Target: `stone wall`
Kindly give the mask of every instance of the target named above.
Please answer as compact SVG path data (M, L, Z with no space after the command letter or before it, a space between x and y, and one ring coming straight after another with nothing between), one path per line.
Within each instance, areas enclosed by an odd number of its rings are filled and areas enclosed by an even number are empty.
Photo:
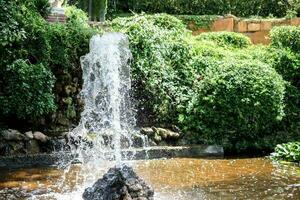
M275 26L290 25L296 26L300 26L300 18L287 19L283 18L277 19L243 19L237 18L231 15L224 17L220 17L213 22L209 28L199 28L195 31L195 23L191 20L188 24L189 29L193 30L193 35L198 35L204 32L212 32L225 31L242 33L249 37L254 44L270 44L269 34L270 30Z

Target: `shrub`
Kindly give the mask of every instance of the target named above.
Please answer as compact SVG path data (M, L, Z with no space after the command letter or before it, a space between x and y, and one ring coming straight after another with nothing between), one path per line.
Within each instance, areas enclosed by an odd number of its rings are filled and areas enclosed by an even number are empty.
M136 90L135 95L139 100L139 107L144 109L140 113L148 112L148 116L154 116L159 123L169 123L176 122L178 117L178 110L177 106L186 99L187 94L195 78L191 66L188 64L191 57L190 51L191 47L185 39L188 32L180 19L164 14L157 14L155 15L138 15L128 18L118 18L112 21L112 25L116 31L120 31L124 32L129 36L131 49L133 56L132 74Z
M277 145L275 149L275 152L271 154L271 158L275 159L276 160L282 160L292 162L300 162L300 142L289 142L291 143L279 144Z
M220 143L228 147L239 148L246 148L253 145L258 140L263 138L268 131L273 124L281 120L283 116L285 83L272 67L259 61L265 50L259 47L246 46L242 49L238 48L227 48L231 43L221 46L214 41L208 41L191 37L188 31L183 28L182 22L174 17L163 14L155 15L138 15L128 18L118 18L112 21L112 25L116 31L122 31L128 34L133 55L132 71L136 98L138 98L138 107L142 108L140 114L147 115L146 118L156 119L150 123L165 125L175 124L183 129L191 143ZM233 45L240 44L234 40ZM175 21L169 24L170 20Z
M271 15L279 17L286 16L287 10L291 8L290 1L282 0L216 0L154 0L130 0L132 1L119 0L116 5L118 12L127 12L131 10L138 12L144 11L150 13L164 13L180 15L180 14L187 15L185 14L196 15L222 15L230 13L242 17L256 15L263 16L267 16Z
M291 26L284 27L277 27L271 30L272 47L269 49L268 58L268 62L275 68L278 73L282 75L287 82L286 88L285 103L286 105L285 110L286 116L283 121L279 125L274 128L274 131L283 132L287 133L290 135L294 135L294 137L299 139L300 135L300 74L300 56L299 52L300 46L300 42L299 38L300 34L300 28Z
M250 39L242 34L238 33L224 32L212 32L210 33L203 33L198 36L197 37L198 40L208 40L216 42L218 46L229 46L237 48L241 48L248 47L251 43Z
M18 12L17 8L16 7L12 1L8 0L4 0L0 1L0 49L2 53L4 50L3 48L7 45L11 45L12 43L20 41L25 38L24 29L21 28L17 20L15 19Z
M5 79L3 91L4 95L0 95L1 108L2 112L7 115L15 115L21 118L37 119L39 117L54 111L55 110L54 97L52 93L52 89L54 84L55 79L50 70L42 64L32 65L23 60L17 60L12 64L7 67L5 74L6 79Z
M66 9L66 15L69 17L67 23L63 24L56 23L50 24L42 17L40 7L48 4L48 1L43 0L27 1L22 0L18 1L7 1L4 8L0 6L0 17L4 16L5 20L1 20L0 25L2 29L0 33L8 36L0 37L0 92L1 100L7 108L1 109L0 116L0 120L10 117L18 118L22 118L25 123L29 121L34 117L46 118L57 105L60 114L55 116L67 115L66 111L66 105L63 101L63 98L70 97L63 90L67 85L72 86L80 84L80 78L77 83L72 83L73 76L80 77L81 73L80 64L80 57L88 52L89 38L97 31L89 27L87 21L87 17L84 12L72 7ZM27 84L28 94L24 94L24 102L14 109L16 105L16 99L21 96L20 92L15 94L10 90L15 89L19 91L25 90L18 81L22 81ZM51 73L55 75L57 82L54 92L56 99L49 100L55 96L52 95L53 79L50 77ZM39 89L36 84L41 85L45 80L48 76L48 85ZM75 92L70 98L75 102L77 92L77 87ZM32 98L29 92L36 96L35 102L31 102ZM29 84L32 75L36 83ZM17 66L21 66L23 71L16 71ZM36 93L41 95L37 97ZM33 70L37 70L35 74ZM70 107L75 105L67 105Z
M294 137L300 137L300 106L299 108L300 102L300 54L292 51L288 48L284 49L278 49L271 47L268 53L267 60L276 71L287 81L286 86L286 92L284 100L285 102L285 112L286 116L284 117L283 121L273 128L273 132L277 132L280 134L285 133L285 135L289 134L290 135L294 135ZM285 140L284 143L290 140Z
M271 31L270 35L271 41L271 45L277 48L289 48L293 51L298 52L300 51L300 27L292 26L280 26L278 27L274 27Z
M89 40L96 31L92 29L87 25L87 21L84 21L85 17L81 18L78 17L81 13L78 15L72 11L66 14L70 16L69 21L65 24L56 23L54 24L50 24L46 27L47 33L45 34L45 38L49 46L47 50L50 56L41 61L48 63L54 71L63 70L66 72L71 72L76 69L80 68L80 57L87 53L88 51Z
M291 0L290 2L289 0L289 5L290 5L288 10L287 12L287 16L290 17L300 17L300 0Z
M273 123L282 119L284 115L283 111L284 105L283 101L285 88L285 83L281 77L276 71L269 66L257 61L250 61L221 62L210 63L204 71L203 78L196 87L195 93L189 105L186 116L182 117L182 121L185 125L187 130L195 134L191 136L194 142L213 142L234 147L239 142L244 141L253 142L257 140Z

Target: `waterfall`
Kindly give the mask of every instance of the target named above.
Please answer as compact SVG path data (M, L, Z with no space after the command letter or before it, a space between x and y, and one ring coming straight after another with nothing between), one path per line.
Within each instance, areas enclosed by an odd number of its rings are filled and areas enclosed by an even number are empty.
M131 132L135 124L134 112L132 111L130 97L131 82L130 77L130 67L131 53L129 49L129 42L127 36L121 33L105 33L103 36L97 35L93 36L90 42L90 52L81 58L81 63L83 74L83 87L81 93L82 98L85 104L78 127L73 132L74 136L78 138L82 141L78 150L83 159L88 160L115 160L119 165L122 159L121 148L129 148L131 145Z

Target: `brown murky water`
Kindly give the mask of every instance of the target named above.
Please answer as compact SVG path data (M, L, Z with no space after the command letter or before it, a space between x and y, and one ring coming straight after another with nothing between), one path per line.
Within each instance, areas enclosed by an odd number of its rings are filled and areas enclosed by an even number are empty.
M272 163L270 160L262 158L250 158L246 159L219 159L215 160L199 159L174 159L162 160L140 161L135 162L135 169L141 177L155 189L156 195L155 199L162 200L174 200L223 199L300 199L300 168L295 166ZM51 168L24 169L20 170L0 171L0 200L14 197L7 195L7 188L18 188L10 193L13 193L22 190L29 197L23 197L16 195L18 199L33 199L42 200L55 199L59 200L64 199L70 199L75 200L80 198L83 188L79 186L82 183L84 175L89 168L79 165L75 165L64 171L59 169ZM93 177L90 178L100 177L108 168L102 166L102 170L98 170L88 174ZM46 196L40 194L51 194Z

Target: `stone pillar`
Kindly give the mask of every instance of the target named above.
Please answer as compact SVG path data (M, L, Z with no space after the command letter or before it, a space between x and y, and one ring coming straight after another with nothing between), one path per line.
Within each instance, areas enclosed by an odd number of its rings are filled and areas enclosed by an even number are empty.
M47 21L51 23L56 23L54 22L60 23L64 23L66 20L65 12L63 6L62 8L63 0L49 0L49 2L51 6L51 14L48 16Z

